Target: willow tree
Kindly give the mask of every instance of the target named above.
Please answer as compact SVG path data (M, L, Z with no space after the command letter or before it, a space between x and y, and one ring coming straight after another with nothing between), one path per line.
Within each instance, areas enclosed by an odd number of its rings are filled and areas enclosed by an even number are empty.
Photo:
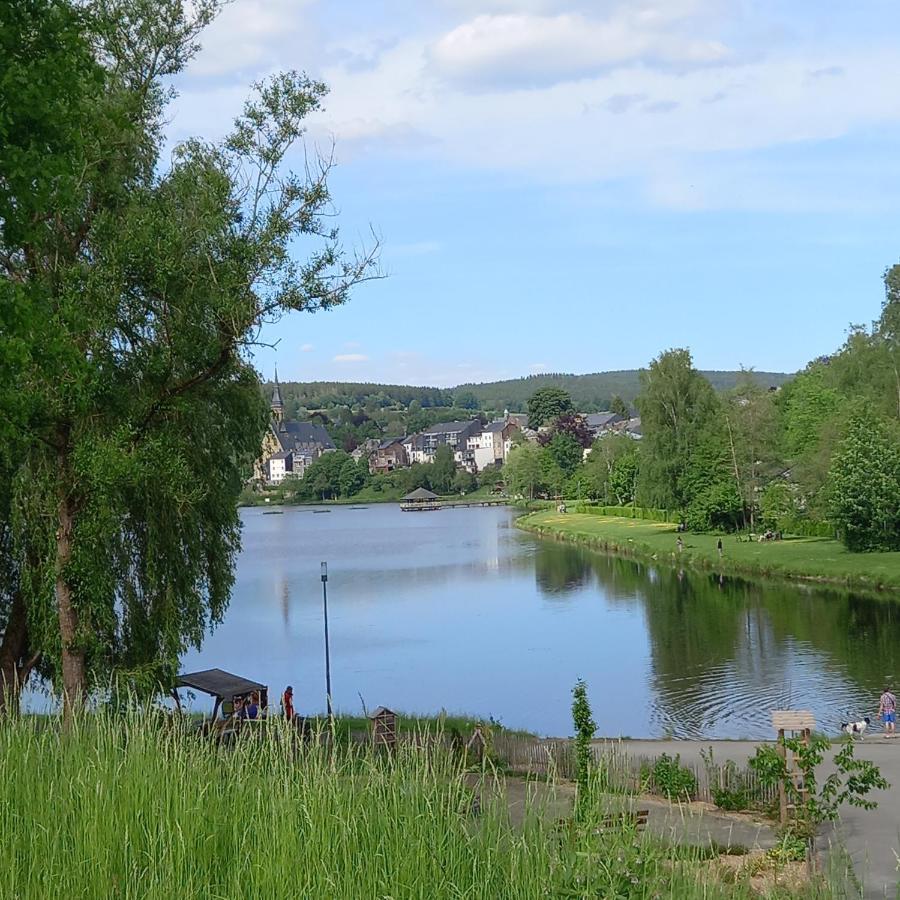
M228 601L240 536L235 500L249 463L258 452L268 420L250 355L264 325L293 310L315 311L342 303L353 285L374 275L374 253L345 254L331 222L327 159L306 165L301 176L285 170L286 156L303 137L305 118L322 104L325 86L297 73L282 74L257 87L230 135L219 144L189 139L163 160L165 112L173 91L166 84L197 51L197 35L216 13L220 0L198 0L187 11L179 0L15 0L0 7L5 70L0 80L0 353L3 431L16 443L6 526L19 608L25 610L25 634L3 634L39 658L40 671L61 687L66 715L113 672L127 671L147 683L171 680L179 655L221 619Z

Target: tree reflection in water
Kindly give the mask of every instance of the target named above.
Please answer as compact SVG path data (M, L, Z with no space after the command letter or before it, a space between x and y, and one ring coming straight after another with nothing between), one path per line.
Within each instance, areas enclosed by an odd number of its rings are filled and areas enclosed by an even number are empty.
M813 709L821 729L834 730L850 715L869 714L886 679L891 682L897 673L900 605L896 599L865 596L795 584L747 580L708 573L679 572L670 567L602 555L576 547L545 542L536 549L535 572L538 585L546 598L560 601L592 585L607 604L639 604L644 612L651 654L652 679L645 704L655 731L681 736L737 736L740 728L759 736L767 733L772 708L792 707ZM602 636L598 636L597 653L604 653Z

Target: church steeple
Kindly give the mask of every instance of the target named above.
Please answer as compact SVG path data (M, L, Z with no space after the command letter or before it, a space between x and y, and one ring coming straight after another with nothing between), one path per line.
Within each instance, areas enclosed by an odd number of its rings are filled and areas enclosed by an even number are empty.
M284 416L284 406L280 392L280 387L277 374L277 366L275 372L275 381L271 403L271 408L275 422L282 423Z

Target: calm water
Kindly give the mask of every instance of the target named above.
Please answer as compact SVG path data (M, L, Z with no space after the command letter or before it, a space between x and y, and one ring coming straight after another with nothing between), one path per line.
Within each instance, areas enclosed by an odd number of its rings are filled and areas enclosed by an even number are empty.
M291 682L299 711L322 711L325 693L320 560L327 560L333 692L336 709L352 712L383 705L406 711L457 711L498 718L506 725L559 736L570 733L570 689L578 676L586 679L601 735L715 737L768 737L771 708L812 708L822 729L834 729L849 716L874 715L883 678L897 675L900 604L784 586L689 575L595 554L571 546L540 541L515 529L511 510L464 509L412 514L384 504L365 509L334 508L323 515L301 507L270 516L257 509L243 510L244 542L233 599L223 625L183 661L186 670L218 666L268 683L275 698Z

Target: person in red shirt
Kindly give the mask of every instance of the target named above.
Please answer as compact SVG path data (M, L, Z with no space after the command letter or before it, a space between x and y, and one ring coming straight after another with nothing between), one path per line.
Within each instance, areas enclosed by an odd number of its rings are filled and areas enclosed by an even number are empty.
M282 696L282 707L285 718L290 722L294 717L293 694L293 690L292 686L288 685L285 690Z

